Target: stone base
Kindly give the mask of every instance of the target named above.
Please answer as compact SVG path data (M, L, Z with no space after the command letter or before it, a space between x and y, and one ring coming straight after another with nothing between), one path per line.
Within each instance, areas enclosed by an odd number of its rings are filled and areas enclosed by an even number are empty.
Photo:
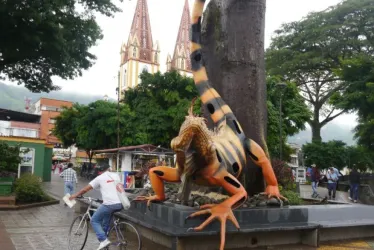
M293 206L278 208L241 208L233 211L241 227L239 231L229 221L227 224L226 245L225 249L250 248L264 246L271 246L295 244L303 244L318 248L320 241L361 238L365 237L374 237L374 207L362 205L323 205L315 206ZM216 249L220 242L220 225L219 221L214 221L201 232L188 232L187 228L199 226L208 216L202 216L193 218L185 221L185 218L198 209L170 203L152 203L149 211L145 202L133 202L129 210L117 214L117 215L135 224L142 233L143 237L163 245L173 250L195 250Z

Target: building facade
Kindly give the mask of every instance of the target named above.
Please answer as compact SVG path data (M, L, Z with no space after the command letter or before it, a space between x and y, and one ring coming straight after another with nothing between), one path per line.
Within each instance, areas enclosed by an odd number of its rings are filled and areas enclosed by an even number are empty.
M68 101L59 100L46 98L41 98L31 106L30 110L32 113L40 116L40 130L39 139L45 139L48 144L52 144L56 147L61 147L61 142L53 135L52 131L55 126L55 118L60 115L61 112L65 107L68 108L72 107L73 103Z
M121 58L119 73L119 81L120 99L122 99L124 91L130 88L136 87L140 82L139 75L144 71L154 74L160 70L160 46L158 42L153 43L152 34L148 9L147 0L138 0L134 15L128 40L126 43L122 44L120 52Z
M51 177L52 154L53 146L52 144L47 143L45 139L40 139L41 123L40 125L41 116L36 114L32 114L4 109L0 109L0 141L4 142L10 146L19 146L21 150L26 152L20 154L22 161L19 165L17 174L19 178L24 173L32 173L39 177L44 181L50 181Z

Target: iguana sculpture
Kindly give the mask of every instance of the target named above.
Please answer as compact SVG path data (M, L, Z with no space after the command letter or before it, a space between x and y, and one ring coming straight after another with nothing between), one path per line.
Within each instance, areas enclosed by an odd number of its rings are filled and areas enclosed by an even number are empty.
M247 200L247 192L237 179L247 161L247 155L261 168L267 184L264 194L279 199L285 199L279 192L277 180L269 160L260 146L252 140L246 137L239 123L231 110L216 91L210 86L205 68L203 65L200 41L201 37L201 19L205 0L195 0L194 7L192 14L191 61L194 81L203 104L208 111L216 129L212 131L208 129L205 118L194 116L192 111L193 103L190 108L185 120L180 129L179 135L171 141L171 147L176 153L176 168L164 167L164 166L152 168L149 174L151 182L155 195L147 197L142 195L135 200L148 200L148 207L152 201L162 201L166 199L164 191L164 182L181 182L182 179L187 178L198 185L222 187L232 196L220 204L208 204L200 207L201 211L195 212L187 217L190 218L205 214L211 214L207 220L193 230L198 231L202 230L216 218L221 222L221 240L220 249L224 250L225 240L226 222L228 218L239 230L239 224L234 215L232 209L238 207Z

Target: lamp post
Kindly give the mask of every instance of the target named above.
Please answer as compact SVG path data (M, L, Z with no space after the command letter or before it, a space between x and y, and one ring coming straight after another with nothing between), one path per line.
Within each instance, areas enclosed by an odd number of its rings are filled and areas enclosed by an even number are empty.
M117 103L117 164L116 162L117 174L119 171L119 156L120 138L119 133L120 129L119 122L120 109L119 105L120 101L120 72L118 72L118 87L116 88L117 96L118 96Z
M275 87L279 88L280 92L279 109L279 135L280 139L279 146L279 158L281 162L282 160L282 101L283 93L288 84L282 82L275 85L277 86Z

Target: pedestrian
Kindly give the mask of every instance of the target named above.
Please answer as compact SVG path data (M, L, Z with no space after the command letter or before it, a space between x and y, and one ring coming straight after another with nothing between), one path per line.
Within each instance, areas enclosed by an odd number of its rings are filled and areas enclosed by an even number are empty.
M64 179L65 184L64 186L64 190L65 196L67 193L72 194L74 193L75 186L77 186L78 182L76 171L72 168L73 166L72 162L71 164L70 162L67 167L60 175L60 177Z
M313 189L312 197L314 198L318 197L318 193L317 190L320 178L320 173L317 167L316 168L316 164L312 164L311 179L312 191Z
M328 190L328 195L330 200L331 198L331 192L332 194L332 198L335 199L336 195L336 184L338 180L338 175L332 166L331 166L327 172Z
M349 175L350 189L350 193L349 200L354 201L352 202L357 203L358 197L358 193L360 182L360 174L354 166L354 167L350 173Z
M111 243L107 237L106 232L108 231L110 224L110 218L114 212L122 210L123 206L117 194L116 188L115 181L120 181L119 175L116 173L110 172L111 170L109 164L103 164L102 168L105 172L98 176L93 180L85 187L77 193L72 195L69 199L72 200L80 196L93 189L99 189L102 196L103 202L97 210L92 217L91 222L92 227L96 234L97 238L100 242L98 250L106 247L111 244Z

